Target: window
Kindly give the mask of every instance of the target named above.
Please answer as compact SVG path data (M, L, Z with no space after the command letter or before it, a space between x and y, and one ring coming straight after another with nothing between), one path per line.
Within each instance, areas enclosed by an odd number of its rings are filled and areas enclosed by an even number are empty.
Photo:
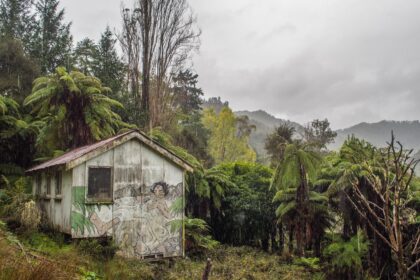
M42 181L41 173L40 175L39 173L36 177L36 187L35 194L37 195L41 195Z
M56 172L55 177L55 195L58 196L56 195L61 195L62 191L62 179L61 172L57 171L59 172Z
M51 194L51 176L47 175L46 182L46 194L49 195Z
M88 190L87 197L92 200L101 201L107 201L112 200L112 196L111 169L110 167L89 167L88 176Z

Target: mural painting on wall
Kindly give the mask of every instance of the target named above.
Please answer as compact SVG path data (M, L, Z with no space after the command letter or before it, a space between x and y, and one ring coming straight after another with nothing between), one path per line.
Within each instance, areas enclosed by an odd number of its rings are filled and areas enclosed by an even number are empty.
M149 186L134 184L116 184L113 196L114 201L113 205L87 204L85 199L86 187L72 187L72 201L71 224L73 237L89 237L112 236L119 248L118 254L122 256L138 258L150 255L177 256L182 256L182 223L178 222L182 219L183 209L177 210L175 206L183 200L183 184L169 185L164 182L157 182Z
M182 230L180 227L173 229L174 222L182 218L182 211L173 211L172 207L177 199L182 199L183 190L182 183L175 185L169 185L164 182L156 182L149 187L144 186L129 185L121 188L114 193L114 217L118 218L122 221L114 230L116 241L120 248L119 254L128 257L139 257L157 254L167 256L177 256L182 255Z
M86 187L82 186L80 187L72 187L72 204L71 221L72 235L75 237L97 237L110 235L110 232L114 226L120 223L119 218L112 218L112 209L111 205L91 204L86 204L85 197Z

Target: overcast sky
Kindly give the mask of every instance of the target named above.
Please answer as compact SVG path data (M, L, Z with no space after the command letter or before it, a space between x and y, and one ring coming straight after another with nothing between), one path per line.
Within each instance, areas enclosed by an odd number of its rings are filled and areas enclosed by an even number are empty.
M343 128L363 121L372 122L383 120L418 120L420 116L420 0L286 0L189 0L202 32L200 51L193 58L194 69L199 75L199 82L207 97L218 96L228 101L234 110L255 110L262 109L276 116L304 123L316 118L329 118L333 128ZM60 0L66 11L66 20L73 22L72 32L77 41L85 37L97 39L107 24L113 29L120 29L120 0Z

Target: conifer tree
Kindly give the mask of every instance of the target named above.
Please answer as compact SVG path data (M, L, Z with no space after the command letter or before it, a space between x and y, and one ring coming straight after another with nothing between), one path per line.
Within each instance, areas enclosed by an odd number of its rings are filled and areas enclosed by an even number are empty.
M33 15L31 15L30 11L32 4L32 0L0 0L0 33L2 37L6 37L13 38L23 39L27 37L28 33L31 29L30 25L33 19Z
M123 82L125 73L124 71L125 67L121 59L118 55L115 47L116 41L115 37L108 26L107 26L104 32L102 33L101 38L97 46L97 58L92 66L94 76L98 77L107 87L111 88L114 95L119 93L122 87Z
M31 55L36 58L39 62L42 73L52 73L57 66L65 66L69 67L72 42L72 38L70 31L71 23L64 23L64 9L59 10L59 0L38 0L35 6L35 10L37 15L34 39L31 51Z
M96 64L96 60L99 58L97 45L89 38L86 38L79 42L78 42L74 53L75 67L82 72L87 75L93 75L93 69Z

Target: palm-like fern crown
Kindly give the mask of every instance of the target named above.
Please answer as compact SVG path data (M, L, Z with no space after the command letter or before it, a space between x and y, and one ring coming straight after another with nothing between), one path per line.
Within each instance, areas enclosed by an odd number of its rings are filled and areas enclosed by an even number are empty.
M110 136L116 133L118 128L127 126L121 119L119 115L112 110L113 107L122 107L121 103L110 98L106 95L111 91L109 88L102 86L101 81L94 77L85 75L77 71L72 71L69 73L63 68L59 66L53 74L35 79L33 85L32 94L27 97L24 102L24 106L33 106L33 111L38 117L43 119L47 124L40 136L47 135L55 135L51 138L69 137L69 141L64 143L58 139L47 139L40 137L41 141L48 141L53 144L55 140L62 144L58 148L67 148L85 144Z
M284 157L277 168L272 181L271 187L278 190L283 189L287 189L296 187L302 184L304 180L307 182L311 182L315 180L318 168L322 160L319 154L309 145L296 142L287 145L284 153ZM302 170L304 174L302 177Z

